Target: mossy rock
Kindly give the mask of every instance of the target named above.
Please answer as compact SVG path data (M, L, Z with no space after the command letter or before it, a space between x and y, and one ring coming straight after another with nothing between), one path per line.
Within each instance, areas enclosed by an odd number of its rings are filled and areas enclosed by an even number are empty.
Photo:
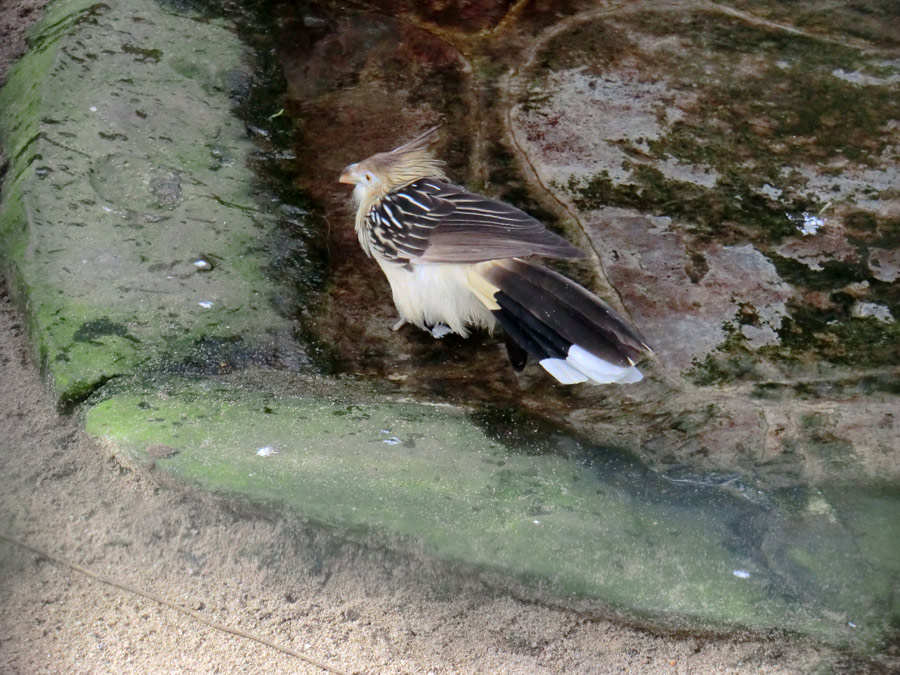
M100 3L83 1L53 3L30 35L31 50L13 69L0 95L0 127L10 163L0 215L0 248L5 273L27 312L35 349L61 401L79 400L107 380L141 370L200 367L210 371L229 370L249 361L274 360L278 344L290 343L291 322L274 311L272 299L285 291L264 273L270 261L275 221L255 200L247 160L254 151L242 122L231 113L233 96L247 86L250 74L242 43L222 22L175 14L153 3Z

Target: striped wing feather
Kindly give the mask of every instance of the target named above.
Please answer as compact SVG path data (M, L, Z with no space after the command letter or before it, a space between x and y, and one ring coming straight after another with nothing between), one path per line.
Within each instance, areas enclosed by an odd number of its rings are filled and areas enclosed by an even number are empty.
M372 244L382 255L395 262L434 263L475 263L498 259L538 255L566 258L582 257L583 253L562 238L546 229L540 222L511 205L469 192L462 187L434 179L422 179L389 194L370 210L368 220Z

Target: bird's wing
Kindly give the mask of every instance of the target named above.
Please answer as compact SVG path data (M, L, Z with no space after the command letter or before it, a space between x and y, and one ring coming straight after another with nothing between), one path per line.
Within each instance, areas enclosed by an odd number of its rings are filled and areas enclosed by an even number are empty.
M367 220L373 246L393 262L438 263L475 263L498 259L539 255L564 258L576 258L585 255L561 237L547 230L540 222L513 206L469 192L462 187L434 179L421 179L387 195L370 210Z

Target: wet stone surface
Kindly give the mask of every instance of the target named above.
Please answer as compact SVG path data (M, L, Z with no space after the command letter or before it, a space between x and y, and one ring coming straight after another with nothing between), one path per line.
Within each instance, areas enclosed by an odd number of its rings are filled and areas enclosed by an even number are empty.
M446 19L425 19L376 4L379 12L338 16L322 4L310 10L334 18L317 36L302 28L288 29L302 49L283 51L290 112L299 118L295 143L297 151L336 159L333 169L394 145L440 119L445 125L438 151L458 181L525 207L595 254L594 264L562 267L628 312L656 349L648 383L624 389L561 389L534 369L514 380L495 342L435 341L413 329L390 334L393 312L386 283L358 249L347 200L319 168L297 179L323 206L332 227L329 241L336 274L315 328L331 346L336 368L393 382L402 393L528 409L598 443L628 448L665 476L702 483L706 475L736 474L760 490L807 490L898 478L897 440L898 299L894 273L898 208L898 55L889 33L867 19L864 34L844 34L825 8L810 7L796 26L773 5L757 16L727 5L605 6L569 4L516 7L490 29L476 32ZM812 524L804 506L789 500L779 506L803 512L792 524L828 549L828 528ZM316 91L309 90L307 72L320 73L344 58L362 64L351 77L315 78ZM334 127L355 130L349 142L325 131ZM782 561L792 556L765 544ZM892 9L878 5L885 24ZM440 79L439 92L422 87Z
M844 492L757 491L735 476L665 477L654 474L626 454L580 444L547 428L531 427L525 441L503 442L496 423L477 429L457 411L387 400L360 400L350 404L248 391L231 383L172 382L156 391L120 393L87 412L87 431L100 438L130 467L173 475L210 491L265 502L344 532L367 532L370 545L397 547L462 565L463 573L477 574L491 585L532 600L555 599L583 612L620 615L663 630L721 631L784 628L864 651L878 649L896 565L857 547L854 536L865 536L871 514L889 523L890 494L866 489L867 514L851 506L856 522L844 524Z
M4 89L4 137L12 164L4 186L3 239L10 282L28 309L34 340L63 400L98 392L85 408L88 429L125 463L149 474L252 500L386 545L451 560L529 598L617 616L658 629L794 631L870 654L884 651L896 636L900 579L898 396L900 64L890 2L834 9L823 1L786 14L782 3L606 3L566 2L373 3L362 6L268 2L224 9L226 20L146 7L139 11L86 3L49 16L20 75ZM495 336L437 340L409 326L396 333L388 285L355 239L348 191L335 182L344 165L396 145L439 121L443 126L435 149L456 181L523 207L590 253L586 261L557 266L629 314L656 349L642 384L620 388L558 387L536 366L514 375Z
M652 323L677 327L712 320L697 345L681 336L687 327L667 336L651 325L647 330L660 336L659 347L680 371L695 361L699 379L718 367L728 373L704 342L724 343L726 331L741 334L728 351L759 352L791 375L803 375L818 364L897 366L896 324L872 321L850 312L856 294L889 308L897 305L896 289L874 276L886 249L895 251L897 159L900 136L896 90L899 61L792 34L711 12L647 13L586 22L579 30L609 35L615 54L587 54L581 67L550 68L558 51L568 54L565 34L542 46L529 73L529 93L516 114L527 149L541 159L541 169L553 185L569 192L602 256L611 281L639 285L656 307L634 309ZM648 226L636 220L617 228L614 206L665 218L642 247L632 245L622 257L617 251ZM665 308L661 300L673 296L698 296L695 309L678 301ZM643 249L669 262L669 274L656 274L661 261L644 259ZM674 249L659 251L650 245L667 232ZM758 253L739 261L727 253L750 248ZM731 308L709 306L709 296L726 298ZM865 351L851 340L865 335Z
M313 329L329 347L335 368L394 382L400 391L524 407L608 444L627 447L661 470L684 465L698 469L739 470L769 486L897 477L896 379L899 367L896 270L898 114L898 61L888 33L869 27L869 41L828 29L824 9L803 14L816 30L782 24L729 7L671 3L663 8L565 3L553 8L527 3L512 9L491 28L474 32L445 18L426 21L403 12L340 14L321 4L305 10L322 21L286 23L280 60L285 64L288 112L298 120L294 143L298 154L334 162L298 173L296 180L322 205L331 227L332 284ZM655 348L654 377L636 389L557 388L535 367L516 380L505 366L495 339L434 341L410 327L395 335L384 329L395 320L387 284L358 249L346 193L331 182L342 166L397 143L440 119L446 132L437 148L456 180L522 206L596 255L592 263L561 267L630 314ZM824 457L816 448L824 437L846 449ZM349 140L331 129L353 129Z
M63 17L33 35L33 56L14 73L3 93L3 137L14 166L5 187L0 229L10 283L29 302L33 339L62 401L80 400L105 381L143 369L226 371L253 362L278 362L291 343L292 322L274 312L269 299L277 288L266 276L274 219L253 198L242 169L253 148L237 118L209 118L208 107L225 105L250 82L240 45L222 25L163 14L153 7L142 13L87 2L49 11ZM204 275L194 262L203 256L217 261ZM201 52L192 47L194 38L207 44Z

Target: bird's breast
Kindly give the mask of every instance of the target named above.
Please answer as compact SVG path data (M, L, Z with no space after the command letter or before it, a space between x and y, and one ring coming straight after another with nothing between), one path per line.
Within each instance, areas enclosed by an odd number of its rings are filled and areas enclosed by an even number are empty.
M394 302L402 318L422 328L438 324L445 324L454 332L464 336L468 335L468 327L493 328L495 321L491 313L478 298L473 289L472 278L479 273L480 268L491 263L465 264L411 264L404 266L378 260L392 288Z

